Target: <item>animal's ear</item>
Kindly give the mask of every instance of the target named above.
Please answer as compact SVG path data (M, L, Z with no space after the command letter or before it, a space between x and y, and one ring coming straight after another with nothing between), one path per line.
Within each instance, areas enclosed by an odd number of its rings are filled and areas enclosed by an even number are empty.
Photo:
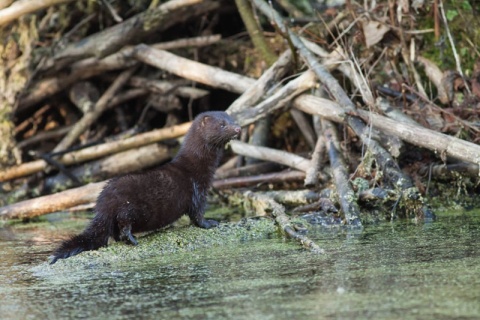
M202 126L205 126L210 120L210 116L204 116L202 120Z

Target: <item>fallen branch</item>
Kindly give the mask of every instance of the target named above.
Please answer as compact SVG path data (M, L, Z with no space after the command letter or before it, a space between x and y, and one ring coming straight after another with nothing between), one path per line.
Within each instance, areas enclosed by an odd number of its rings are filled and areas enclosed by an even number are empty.
M271 67L263 73L261 77L257 80L233 102L226 111L230 113L235 113L248 108L252 106L260 100L268 91L272 89L275 84L292 68L292 54L290 50L285 51Z
M312 71L308 70L295 79L289 82L278 90L272 95L254 107L246 109L241 112L232 115L238 122L242 126L244 126L255 122L273 112L284 107L295 97L317 85L315 75Z
M276 163L272 162L259 162L251 165L247 165L239 167L227 167L228 161L226 163L218 168L215 174L215 179L219 180L231 178L236 177L250 176L268 173L271 172L276 172L280 170L282 166ZM234 157L230 159L232 159L237 163L238 157Z
M65 165L70 165L77 164L111 154L137 147L169 139L177 138L185 134L192 123L188 122L183 124L167 128L158 129L137 135L133 137L118 141L107 142L103 144L90 147L68 153L56 160ZM35 161L26 163L0 171L0 182L1 182L29 175L44 170L48 164L43 160L37 160Z
M114 177L114 176L131 172L137 171L148 168L161 163L173 157L175 153L165 145L155 144L152 144L120 152L99 160L91 162L79 167L75 168L69 172L83 184L89 181L94 182ZM61 173L54 176L46 177L44 185L49 194L58 190L63 190L72 186L72 181L68 177Z
M315 186L318 182L318 176L321 163L325 154L326 146L325 141L323 137L319 137L315 146L311 159L311 163L306 173L306 177L304 183L305 186L308 187Z
M140 61L155 67L169 72L181 77L185 78L214 87L223 89L231 92L242 93L255 83L255 80L244 76L223 70L219 68L210 66L175 55L166 51L158 50L144 44L136 46L134 57Z
M213 187L216 189L245 187L254 185L258 185L266 183L278 183L292 181L297 181L301 180L305 178L305 173L301 171L286 171L280 172L266 174L262 174L254 176L242 177L236 177L218 180L213 181Z
M301 171L306 172L310 164L310 161L302 157L289 153L285 151L281 151L265 147L253 146L249 144L238 141L231 141L230 144L233 151L238 154L255 158L267 161L275 162L291 167Z
M267 195L254 193L249 191L239 195L244 198L249 199L252 206L259 215L268 215L273 217L284 234L300 243L305 248L315 253L324 254L324 250L321 248L314 242L307 237L296 232L290 221L289 217L286 215L284 207Z
M17 1L13 3L8 7L4 9L0 10L0 26L5 25L17 19L26 14L32 13L48 7L63 3L71 2L73 0L24 0L22 1Z
M95 182L78 188L72 189L54 194L23 201L10 205L5 206L0 208L0 218L5 219L22 219L31 218L45 214L62 210L84 204L95 202L98 195L104 187L106 182Z
M322 125L328 153L332 170L336 188L338 194L339 200L346 222L346 224L354 226L361 226L362 224L360 218L360 209L357 203L357 199L354 192L349 183L349 178L345 163L339 150L340 146L340 142L338 138L338 134L332 122L326 120L322 120Z

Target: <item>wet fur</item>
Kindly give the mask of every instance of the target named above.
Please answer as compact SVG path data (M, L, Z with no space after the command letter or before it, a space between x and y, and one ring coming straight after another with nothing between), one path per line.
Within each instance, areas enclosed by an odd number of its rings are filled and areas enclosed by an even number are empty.
M239 135L240 127L234 123L233 119L224 112L204 112L195 118L176 157L170 162L162 166L142 173L125 175L121 177L111 179L99 195L95 209L96 215L84 232L62 243L54 253L51 259L51 265L59 259L64 259L84 251L94 250L107 245L109 237L135 245L138 243L132 233L154 230L169 225L178 219L184 214L188 214L193 223L198 227L209 228L217 226L219 222L204 219L207 192L212 183L214 173L220 162L225 144Z

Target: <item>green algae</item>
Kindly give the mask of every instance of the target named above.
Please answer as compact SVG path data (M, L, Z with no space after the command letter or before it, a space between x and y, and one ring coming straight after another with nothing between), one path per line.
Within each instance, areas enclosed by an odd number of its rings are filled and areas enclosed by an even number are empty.
M166 257L172 254L228 245L259 239L267 238L277 231L273 221L268 219L251 220L241 220L237 223L220 224L219 227L207 230L198 228L191 225L171 228L147 234L138 238L139 246L133 246L122 243L112 243L108 247L93 251L86 252L68 259L60 260L53 266L48 265L47 262L33 269L36 274L44 276L50 274L54 274L57 280L63 275L67 277L66 282L70 279L73 271L81 273L80 277L85 275L84 271L104 267L114 266L119 267L124 265L141 264L145 261L164 261Z

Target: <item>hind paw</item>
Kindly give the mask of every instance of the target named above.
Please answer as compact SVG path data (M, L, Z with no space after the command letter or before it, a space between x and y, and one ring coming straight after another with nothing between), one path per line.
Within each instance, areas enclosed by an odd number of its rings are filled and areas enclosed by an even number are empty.
M121 231L120 237L119 237L121 241L123 241L128 244L134 245L134 246L138 245L138 243L135 237L135 236L132 235L131 230L131 226L126 226L128 227L124 227Z

